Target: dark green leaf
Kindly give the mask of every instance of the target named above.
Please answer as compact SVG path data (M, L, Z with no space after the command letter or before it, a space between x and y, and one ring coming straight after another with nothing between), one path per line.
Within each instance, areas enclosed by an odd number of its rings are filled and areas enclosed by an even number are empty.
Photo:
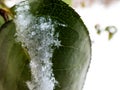
M5 22L2 16L0 16L0 28Z
M91 43L90 39L89 34L86 27L80 17L74 10L61 0L34 0L29 3L30 5L30 14L33 14L30 16L34 16L37 20L38 17L42 17L45 18L50 17L53 21L57 22L56 21L60 23L65 24L65 26L59 25L55 25L56 27L54 28L56 33L59 33L59 37L58 38L60 42L61 40L61 46L57 47L53 45L51 48L54 48L52 59L53 67L53 73L55 78L58 82L58 86L57 84L54 90L81 90L83 86L85 80L86 74L88 70L90 62L91 54ZM39 20L33 21L35 20L31 20L31 25L29 25L28 24L27 29L32 31L36 31L36 29L37 28L32 28L35 29L35 30L31 30L32 26L35 24L39 25L40 24L44 22L36 23L33 22L39 22ZM42 36L41 32L39 33L40 35L38 36ZM24 13L24 9L23 11L21 11L21 13ZM34 41L35 45L37 44ZM42 54L42 51L38 52L40 53L41 52ZM48 20L44 21L47 22L47 21ZM38 38L40 39L39 41L42 39ZM47 39L46 37L45 41ZM55 35L54 37L56 38ZM28 46L27 48L29 49ZM19 11L19 15L20 13ZM50 30L49 28L48 30ZM37 90L36 88L35 90Z
M28 90L28 89L26 85L26 81L31 79L30 78L31 76L30 77L29 61L29 57L25 51L21 46L21 44L16 42L15 40L15 36L16 28L14 23L12 22L14 21L10 21L6 23L0 28L0 90Z

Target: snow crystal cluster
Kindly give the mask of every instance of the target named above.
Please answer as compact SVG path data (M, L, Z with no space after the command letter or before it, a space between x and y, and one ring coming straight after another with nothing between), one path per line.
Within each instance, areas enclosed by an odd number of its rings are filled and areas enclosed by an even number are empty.
M58 40L59 34L60 33L55 33L55 27L57 27L59 25L65 26L65 25L56 21L53 21L50 16L43 17L45 16L38 17L34 17L30 12L29 2L25 1L26 2L23 2L17 6L16 13L15 21L17 28L17 32L16 34L17 38L16 40L20 42L22 42L22 46L27 49L31 59L30 65L32 74L32 81L30 81L26 82L30 90L54 90L55 86L58 83L55 79L52 68L52 62L51 57L52 59L54 49L51 47L54 46L57 48L59 48L60 45L61 47L61 43L59 39Z

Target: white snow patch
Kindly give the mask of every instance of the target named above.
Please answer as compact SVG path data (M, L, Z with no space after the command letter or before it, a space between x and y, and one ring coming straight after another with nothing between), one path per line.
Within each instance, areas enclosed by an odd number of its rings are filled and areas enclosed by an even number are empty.
M120 11L119 13L120 5L120 1L117 3L113 4L109 7L107 7L97 4L94 5L90 8L77 8L76 10L80 15L87 26L91 36L92 40L94 41L92 45L92 58L90 67L89 72L88 72L86 81L83 90L120 90L120 69L119 71L120 67L120 41L119 43L120 35L120 22L119 24L120 18ZM112 25L116 26L117 30L117 32L109 42L108 38L108 33L104 31L99 35L96 34L96 32L95 27L94 29L95 24L100 24L100 25L103 29L107 26Z
M55 85L58 83L55 79L52 68L52 60L51 60L53 53L54 49L51 47L54 46L57 48L59 48L60 45L61 47L61 41L59 41L58 36L59 38L59 33L55 33L55 27L59 26L57 25L65 26L67 25L65 25L56 21L53 21L50 16L47 16L35 17L29 12L30 6L29 8L29 4L27 1L18 5L17 10L16 8L16 13L17 13L15 21L17 25L17 31L16 35L17 37L17 41L23 42L22 43L23 47L27 47L29 55L30 55L31 60L30 64L32 75L32 81L28 81L27 84L30 90L54 90Z

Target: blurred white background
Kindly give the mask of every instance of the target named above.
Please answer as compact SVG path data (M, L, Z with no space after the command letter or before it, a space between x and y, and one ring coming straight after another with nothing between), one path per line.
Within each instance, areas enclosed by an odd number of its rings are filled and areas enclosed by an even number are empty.
M89 0L88 1L86 0L88 2L85 2L83 6L85 6L84 8L79 5L75 5L75 3L74 1L75 9L80 15L87 27L90 33L90 34L92 41L92 59L88 74L86 80L83 90L120 90L120 10L120 1L116 0L118 2L115 2L115 0L103 0L104 1L110 1L109 3L105 2L102 4L100 4L100 1L102 1L102 0L98 0L99 2L94 2L88 3ZM104 27L111 25L112 25L116 27L117 28L117 32L110 41L109 39L108 41L108 32L104 31ZM97 24L99 24L103 30L101 34L99 35L97 34L95 28L93 27ZM78 0L81 1L86 1L84 0Z

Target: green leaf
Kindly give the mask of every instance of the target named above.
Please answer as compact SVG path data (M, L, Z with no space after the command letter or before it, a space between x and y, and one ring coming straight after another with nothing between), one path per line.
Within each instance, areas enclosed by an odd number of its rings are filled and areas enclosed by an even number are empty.
M0 90L28 90L26 83L27 80L30 80L31 76L30 77L29 61L29 57L27 53L25 51L21 46L21 44L15 41L15 36L16 28L14 23L12 22L14 21L10 21L6 23L0 28Z
M5 22L2 16L0 16L0 28Z
M23 32L23 35L28 35L27 38L27 40L31 40L32 41L32 45L29 44L27 48L28 48L30 52L31 49L30 46L37 46L37 43L35 42L38 38L40 44L43 43L42 39L44 39L44 42L47 43L47 40L49 44L50 42L47 36L48 35L53 35L54 38L56 38L56 33L60 34L59 35L57 38L60 42L60 46L52 45L51 45L46 46L47 44L44 45L47 47L48 48L54 49L52 53L52 57L49 59L52 60L53 66L52 65L53 72L53 76L54 76L56 81L58 81L58 84L56 85L54 90L82 90L83 85L86 77L87 72L89 67L91 55L91 43L88 31L81 18L80 17L74 10L61 0L34 0L29 3L30 7L30 8L28 11L30 15L26 14L21 14L21 13L27 12L26 11L24 8L20 8L18 6L15 8L19 8L20 11L15 12L18 13L16 16L18 15L19 17L19 14L23 15L27 15L28 16L24 16L26 20L30 18L26 18L31 16L33 17L29 19L35 18L36 19L31 20L27 20L30 21L30 25L24 26L26 29L21 31L29 34L25 34ZM44 32L44 30L37 29L39 27L34 26L35 25L39 26L40 27L42 25L48 24L49 18L53 20L52 25L56 27L54 27L55 33L53 34L51 31L51 27L46 26L42 26L48 29L46 29L47 30L52 33L50 34ZM31 35L34 30L37 34L34 39L33 37L29 39L29 35L30 35ZM43 49L39 51L40 55L46 51L42 51ZM44 21L39 22L40 17L44 19ZM26 7L23 2L22 7ZM43 86L42 82L43 78L42 80L39 80ZM28 43L26 42L28 41L24 42L24 39L22 43ZM18 21L15 21L20 23L19 18ZM59 22L56 26L56 23L55 22ZM38 60L41 60L41 57L39 57L40 59ZM45 33L46 33L47 34L43 35ZM42 74L42 70L41 73L39 74ZM44 63L42 64L43 66L44 64ZM33 26L35 27L34 29ZM36 36L38 35L39 37ZM41 65L41 61L40 64Z
M72 0L61 0L70 5L72 4Z

